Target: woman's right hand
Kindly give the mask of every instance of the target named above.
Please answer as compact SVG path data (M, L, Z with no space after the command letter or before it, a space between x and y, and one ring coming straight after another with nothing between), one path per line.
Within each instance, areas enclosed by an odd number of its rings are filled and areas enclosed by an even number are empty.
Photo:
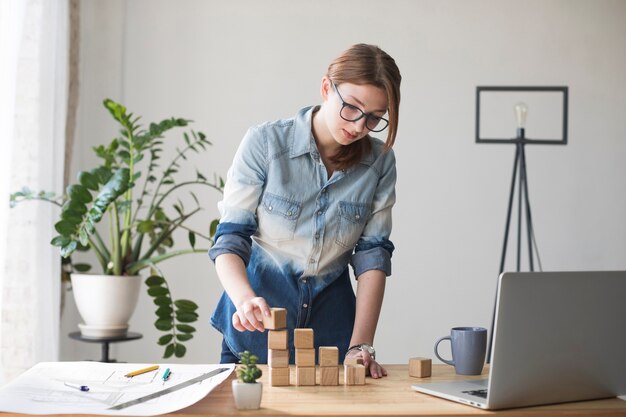
M258 331L263 332L265 329L262 321L264 316L271 317L270 307L269 306L263 297L254 297L245 299L236 306L237 310L232 317L232 323L234 328L240 332L249 331Z

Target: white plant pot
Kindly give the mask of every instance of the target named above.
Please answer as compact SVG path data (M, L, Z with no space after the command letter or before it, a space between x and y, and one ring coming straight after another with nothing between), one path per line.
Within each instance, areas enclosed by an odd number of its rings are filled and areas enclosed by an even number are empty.
M71 279L74 298L79 312L84 322L79 327L83 336L90 337L112 337L125 335L129 327L128 323L136 307L142 280L141 276L123 276L80 274L72 274Z
M261 401L263 388L261 382L249 383L245 383L238 380L232 380L232 389L237 409L242 410L250 410L259 409Z

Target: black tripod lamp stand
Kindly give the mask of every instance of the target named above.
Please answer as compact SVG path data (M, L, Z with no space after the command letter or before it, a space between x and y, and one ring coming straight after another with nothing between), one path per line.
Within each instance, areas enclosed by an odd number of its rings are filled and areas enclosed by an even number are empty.
M504 238L500 262L499 275L504 272L514 200L517 192L517 232L516 271L521 271L522 256L523 221L526 227L525 231L528 248L529 271L535 271L535 254L541 271L541 263L535 238L528 192L528 181L525 148L526 144L548 144L567 145L567 137L568 87L477 87L476 100L476 143L501 143L514 144L516 147L509 195ZM484 129L493 133L507 123L501 123L508 118L499 113L504 109L509 111L512 107L515 111L517 126L516 137L512 139L486 138L482 137L481 122ZM543 131L549 135L560 132L560 138L544 139L530 139L525 136L529 106L525 103L530 101L537 114L543 115L544 119L534 124L536 132ZM491 333L487 355L488 362L490 362L495 320L495 302L491 324ZM497 121L489 125L489 115ZM554 121L561 121L555 128ZM562 117L557 117L560 112Z

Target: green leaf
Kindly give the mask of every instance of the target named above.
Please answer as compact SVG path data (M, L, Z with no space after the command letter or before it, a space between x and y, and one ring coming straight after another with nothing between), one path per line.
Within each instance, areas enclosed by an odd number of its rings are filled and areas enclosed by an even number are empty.
M180 333L176 335L176 339L179 341L185 341L189 340L193 338L193 334L187 333L180 334Z
M195 249L196 237L195 233L191 231L189 231L188 236L191 247Z
M157 329L163 331L167 331L172 329L173 328L173 324L171 319L157 319L154 324Z
M60 235L55 237L50 241L51 245L61 247L61 246L65 246L71 242L71 240L69 237Z
M161 306L163 305L167 305L171 304L171 298L169 297L163 296L159 296L154 299L154 304Z
M74 233L76 229L76 225L66 220L61 220L55 224L55 230L64 236L70 236Z
M181 358L185 355L186 351L186 347L183 345L179 343L177 343L175 347L175 355L177 358Z
M103 102L104 105L109 111L114 118L121 123L124 124L126 116L126 107L118 103L117 103L110 99L105 99Z
M149 220L145 220L141 222L137 225L137 229L139 233L149 233L154 230L155 223L153 221Z
M173 339L173 335L171 334L166 334L168 335L161 336L158 341L157 343L162 346L167 344Z
M81 272L89 272L87 271L91 270L91 265L83 263L76 263L78 264L73 264L73 267L76 271Z
M64 205L63 209L64 213L66 211L75 214L83 216L88 210L86 204L80 202L75 200L70 200Z
M99 183L103 185L107 183L113 175L113 173L111 169L104 167L100 167L93 169L91 172L96 178Z
M85 204L91 202L93 198L91 194L86 187L81 185L75 184L67 187L67 193L71 199Z
M172 316L173 310L170 306L166 305L161 305L155 312L156 316L160 318L171 318Z
M174 344L171 344L166 347L165 352L163 358L167 359L167 358L171 357L174 353Z
M167 288L158 286L153 286L148 289L148 294L153 297L164 296L169 294L169 290Z
M91 190L97 191L99 189L99 185L97 177L91 173L82 171L84 172L79 172L78 176L78 180L80 184L87 188Z
M183 312L178 312L176 315L177 322L178 321L182 323L192 323L198 320L199 315L195 313Z
M79 225L82 221L83 217L82 214L75 213L68 210L64 210L61 214L61 219L65 220L75 225Z
M176 327L177 330L183 333L192 333L196 331L196 329L192 326L184 324L180 324L176 325Z
M152 275L145 280L145 284L150 287L153 286L157 285L161 285L165 283L165 279L163 277L156 275Z
M69 256L73 253L77 246L77 242L73 240L66 245L61 248L61 256L65 258Z
M89 239L87 231L85 229L81 229L79 232L79 240L81 244L85 246L89 244Z
M198 305L194 302L190 300L184 299L179 299L174 302L175 305L179 310L187 312L192 312L198 309Z
M210 227L210 235L211 237L215 236L217 228L219 224L219 219L215 219L211 222Z
M196 176L198 181L202 181L206 182L207 180L207 178L198 171L196 169Z

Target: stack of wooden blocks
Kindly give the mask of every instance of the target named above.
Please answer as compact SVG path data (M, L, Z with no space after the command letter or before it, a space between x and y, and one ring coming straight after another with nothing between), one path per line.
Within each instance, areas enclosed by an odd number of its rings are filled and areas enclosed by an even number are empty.
M316 385L316 367L315 358L314 337L314 333L313 329L307 328L296 328L294 332L295 360L296 370L296 386L312 386Z
M320 382L322 386L334 386L338 385L339 377L339 349L335 346L321 346L319 349Z
M268 358L269 378L271 386L290 386L289 353L287 323L287 310L283 308L271 308L271 317L263 317L263 324L268 331Z
M270 386L290 386L289 350L287 323L287 310L283 308L271 308L271 317L263 317L263 323L268 332L268 363ZM314 330L310 328L296 328L294 332L295 360L296 370L296 386L316 386L316 368L314 338ZM320 346L319 351L320 385L335 386L339 384L339 349L335 346ZM362 359L357 359L347 359L344 363L344 385L365 385L365 369Z

